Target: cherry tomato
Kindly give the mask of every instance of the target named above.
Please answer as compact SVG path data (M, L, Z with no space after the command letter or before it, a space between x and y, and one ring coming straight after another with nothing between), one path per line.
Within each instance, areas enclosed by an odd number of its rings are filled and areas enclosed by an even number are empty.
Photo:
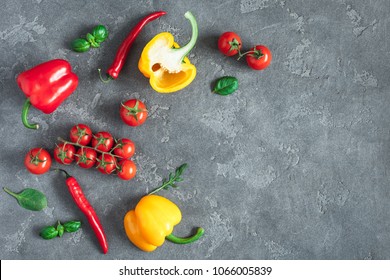
M86 147L82 147L78 149L76 153L77 163L80 167L85 168L90 168L94 166L96 162L97 154L95 150L91 148Z
M241 48L242 44L241 38L235 33L230 31L224 33L219 37L218 44L218 48L220 52L227 56L233 56L237 54Z
M97 164L97 168L101 173L105 174L109 174L116 170L116 161L115 157L110 154L102 153L104 154L99 155L97 159L98 165Z
M49 153L49 152L42 148L34 148L29 151L25 157L24 162L25 165L29 172L38 175L42 174L46 172L50 169L52 161L51 157Z
M271 62L272 58L272 55L270 50L265 46L261 45L257 45L249 51L246 55L246 59L247 63L252 69L257 70L262 70L268 67Z
M121 104L120 111L120 116L124 123L125 122L127 125L132 126L137 126L141 125L146 121L148 114L148 112L144 103L139 100L135 99L131 99Z
M126 159L122 159L118 164L118 168L117 173L118 177L122 179L123 180L129 180L135 177L137 168L133 161Z
M78 124L74 126L73 126L70 131L70 141L74 143L77 143L81 145L85 146L89 144L92 138L92 131L89 126L88 126L84 124Z
M126 138L122 138L122 139L117 140L115 147L116 147L113 151L114 154L120 157L127 159L133 156L135 152L135 145L131 140Z
M56 146L54 150L54 159L59 163L68 165L73 162L75 155L75 147L72 145L68 143L61 143L57 145Z
M102 131L103 132L99 132L94 135L93 134L92 144L90 145L96 149L103 152L107 152L110 151L113 146L114 142L114 139L112 135L108 132Z

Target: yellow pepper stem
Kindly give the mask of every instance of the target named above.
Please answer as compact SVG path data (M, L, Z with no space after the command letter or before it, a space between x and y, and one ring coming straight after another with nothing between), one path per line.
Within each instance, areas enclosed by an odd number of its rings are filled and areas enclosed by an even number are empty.
M192 13L189 11L187 11L184 16L185 16L185 18L189 20L191 25L192 31L192 33L190 41L184 46L180 48L175 48L174 50L180 57L180 62L183 61L187 54L192 50L196 43L198 36L198 28L196 20Z
M189 237L184 238L175 236L176 235L171 234L167 236L166 235L166 239L176 244L186 244L194 242L198 240L204 233L204 229L200 227L197 230L196 234L193 235Z

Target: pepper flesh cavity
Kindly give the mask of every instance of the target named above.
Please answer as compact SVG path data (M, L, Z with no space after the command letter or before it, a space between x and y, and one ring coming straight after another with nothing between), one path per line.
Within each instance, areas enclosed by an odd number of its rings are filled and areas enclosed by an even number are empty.
M195 18L191 12L186 12L185 17L190 21L192 28L192 35L190 41L184 47L180 48L178 44L174 41L173 35L167 32L164 32L157 35L145 46L138 64L139 69L143 74L146 77L150 79L150 84L154 90L160 93L169 93L177 91L189 85L194 79L196 75L196 67L192 64L186 56L192 49L195 45L198 35L198 30Z

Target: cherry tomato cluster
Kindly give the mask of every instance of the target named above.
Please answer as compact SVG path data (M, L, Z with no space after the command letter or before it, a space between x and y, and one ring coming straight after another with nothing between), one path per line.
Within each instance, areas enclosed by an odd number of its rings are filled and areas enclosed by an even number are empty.
M243 57L246 56L246 61L249 67L255 70L263 70L267 68L270 64L272 59L272 54L270 50L266 46L262 45L257 45L248 51L243 53L241 52L242 42L240 37L234 32L229 31L224 33L219 37L218 44L218 48L223 55L229 56L233 56L238 54L238 60Z
M78 166L85 168L91 168L96 166L99 171L104 174L109 174L116 173L118 177L124 180L131 180L136 174L136 166L130 158L135 154L135 145L131 140L126 138L116 139L107 131L101 131L93 134L90 127L84 124L77 124L70 129L70 141L66 141L61 139L62 143L56 144L54 151L54 159L61 164L70 164L75 161Z

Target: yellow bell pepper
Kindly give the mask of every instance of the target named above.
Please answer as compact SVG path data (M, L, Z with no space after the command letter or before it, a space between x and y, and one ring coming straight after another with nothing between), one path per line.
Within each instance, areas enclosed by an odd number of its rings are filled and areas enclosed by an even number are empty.
M198 35L198 27L194 16L189 11L185 13L185 17L190 21L192 28L192 35L190 41L184 47L180 48L178 44L174 41L173 35L167 32L164 32L157 35L147 44L143 50L138 64L138 68L144 76L150 79L150 84L154 90L160 93L171 93L182 89L190 84L195 79L196 73L196 68L189 60L186 56L195 45Z
M182 217L180 209L171 201L163 197L156 195L146 195L139 201L134 210L127 212L124 218L124 226L126 234L131 242L141 250L149 252L153 251L164 243L165 239L178 244L186 244L197 240L202 236L204 232L203 228L199 228L196 234L187 238L182 238L172 235L173 227L180 222Z

